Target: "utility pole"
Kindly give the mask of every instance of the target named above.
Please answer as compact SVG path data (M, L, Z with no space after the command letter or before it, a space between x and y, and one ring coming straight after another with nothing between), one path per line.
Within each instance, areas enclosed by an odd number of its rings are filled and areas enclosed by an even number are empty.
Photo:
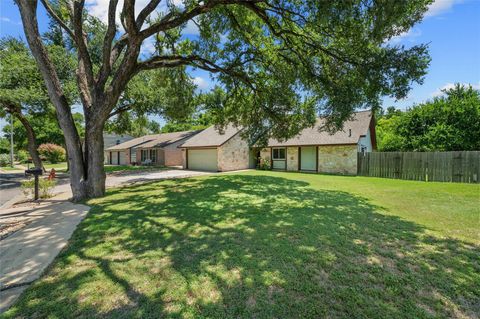
M14 162L13 139L13 114L10 114L10 130L11 128L10 135L10 162L12 169L14 166Z

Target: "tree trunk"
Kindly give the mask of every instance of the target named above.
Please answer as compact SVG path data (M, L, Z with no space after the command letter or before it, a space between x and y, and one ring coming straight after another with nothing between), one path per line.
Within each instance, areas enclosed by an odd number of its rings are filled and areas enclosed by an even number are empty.
M41 36L39 32L36 12L37 8L37 0L15 0L19 7L26 38L46 85L51 102L55 106L58 122L64 134L66 146L68 154L68 161L70 169L70 183L73 196L72 201L80 201L86 198L86 191L84 161L81 142L72 116L70 107L62 89L61 83L52 62L49 57L46 49L43 45Z
M93 198L103 196L105 193L105 185L106 175L104 169L104 150L103 131L103 127L88 127L87 123L85 138L85 160L87 173L86 186L86 196L89 198Z
M20 113L15 113L15 115L25 128L26 130L27 139L28 143L27 147L30 155L34 164L36 168L41 168L45 171L41 160L38 151L38 146L36 142L36 135L33 129L27 119Z

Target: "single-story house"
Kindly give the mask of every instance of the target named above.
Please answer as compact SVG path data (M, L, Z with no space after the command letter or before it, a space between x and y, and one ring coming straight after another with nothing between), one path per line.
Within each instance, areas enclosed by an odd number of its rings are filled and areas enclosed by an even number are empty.
M188 138L199 132L197 131L185 131L182 132L155 134L135 138L126 142L115 145L105 149L105 163L113 165L125 165L146 164L172 166L178 166L182 165L182 151L177 147Z
M140 164L150 160L152 164L166 166L182 166L183 163L182 158L182 150L178 147L188 139L201 131L199 130L195 131L189 131L177 132L161 134L156 138L140 145L136 149L136 158L140 159Z
M363 111L354 113L351 120L345 122L342 130L332 134L324 130L325 118L318 118L314 127L304 129L296 136L283 142L275 139L270 139L267 146L260 149L256 147L251 148L241 136L241 129L230 125L222 132L217 131L213 126L194 136L181 145L183 152L183 165L185 169L214 171L229 171L256 167L257 163L263 161L270 164L271 169L278 170L316 172L342 174L357 174L357 152L370 152L376 149L375 121L371 111Z
M241 129L229 124L224 130L219 131L213 126L212 126L197 134L181 145L183 162L183 168L186 169L212 171L228 171L252 168L256 167L252 156L253 154L249 147L248 143L240 136Z
M323 129L325 122L325 118L318 118L314 127L304 129L296 136L290 139L283 141L279 141L275 139L270 139L266 148L262 148L259 153L260 159L270 162L271 168L275 170L300 171L342 174L355 175L357 172L357 152L371 152L376 149L376 144L375 121L371 111L362 111L354 114L351 120L344 122L343 129L331 134Z

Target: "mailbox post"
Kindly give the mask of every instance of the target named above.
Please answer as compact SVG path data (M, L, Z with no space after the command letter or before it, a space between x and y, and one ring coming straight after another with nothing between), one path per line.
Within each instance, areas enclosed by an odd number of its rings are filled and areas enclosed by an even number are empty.
M39 176L43 174L43 172L42 168L37 168L36 167L29 169L25 170L25 174L28 175L34 175L35 180L34 193L34 199L37 200L38 200L39 196Z

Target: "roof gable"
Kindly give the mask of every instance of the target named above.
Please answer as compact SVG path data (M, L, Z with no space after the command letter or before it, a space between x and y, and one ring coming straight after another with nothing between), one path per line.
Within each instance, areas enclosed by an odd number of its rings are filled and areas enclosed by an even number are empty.
M236 127L232 124L228 124L222 132L219 132L213 125L209 127L201 132L193 136L180 146L185 148L192 147L217 147L222 145L230 139L241 131L242 128Z

